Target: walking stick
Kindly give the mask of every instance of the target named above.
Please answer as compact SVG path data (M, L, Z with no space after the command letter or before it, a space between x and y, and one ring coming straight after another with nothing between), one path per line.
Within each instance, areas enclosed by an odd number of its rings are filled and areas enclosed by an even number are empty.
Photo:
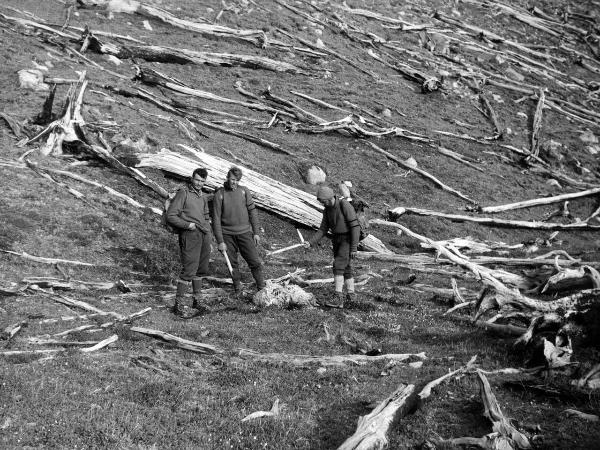
M230 274L233 281L233 270L226 250L225 252L224 250L223 255L224 257Z

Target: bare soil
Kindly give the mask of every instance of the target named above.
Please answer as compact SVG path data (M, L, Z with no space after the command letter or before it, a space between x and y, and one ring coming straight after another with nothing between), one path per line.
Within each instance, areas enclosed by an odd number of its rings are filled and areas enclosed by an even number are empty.
M0 252L0 282L4 285L37 275L87 281L124 281L132 287L132 293L87 289L62 293L105 310L128 314L150 306L151 313L134 324L227 349L247 348L266 353L332 355L352 353L347 343L325 341L324 327L391 353L427 353L422 368L399 365L384 377L384 363L321 370L194 354L132 332L127 325L69 333L68 341L100 340L116 333L120 340L105 349L85 355L71 348L52 357L36 355L0 356L0 448L336 448L355 431L357 420L403 383L423 384L465 364L474 354L484 370L526 366L533 353L513 347L514 337L498 336L470 325L468 312L442 317L453 299L403 287L403 282L413 273L418 284L450 288L450 276L367 259L356 260L357 274L378 274L359 289L359 302L343 310L265 310L254 313L227 293L212 302L216 312L184 322L169 313L179 268L176 238L161 228L159 218L149 210L139 210L97 188L61 176L54 177L85 194L83 201L16 160L39 143L24 146L0 117L0 250L92 263L94 267L44 264ZM573 56L556 50L559 40L495 9L463 2L419 1L349 1L347 5L416 24L433 23L437 29L456 29L433 18L434 11L563 58L565 62L543 61L567 85L575 78L591 84L589 90L568 87L489 54L450 42L448 56L424 49L417 32L395 30L392 24L345 12L338 1L287 2L318 20L342 18L350 25L348 35L331 25L323 26L283 6L281 1L148 0L179 18L236 28L264 30L270 38L292 43L277 28L343 55L363 71L330 54L322 57L269 45L263 48L236 39L208 36L135 14L111 13L102 8L74 8L68 25L135 37L146 44L201 51L255 55L297 65L305 74L282 73L254 68L164 63L122 59L120 65L89 49L81 59L78 45L41 30L20 25L2 15L31 20L60 29L68 10L63 1L4 0L0 6L0 110L24 124L29 138L44 128L33 123L48 93L20 87L17 71L43 65L46 77L76 79L83 70L90 81L81 112L92 137L100 130L122 162L135 165L140 147L151 152L186 144L235 162L297 188L315 193L316 187L305 183L301 173L306 164L316 164L326 170L330 184L351 180L356 192L369 203L370 218L387 218L389 209L400 205L465 215L468 203L373 151L363 140L335 133L303 134L279 122L268 128L230 118L221 124L280 144L291 156L200 126L204 137L194 133L184 120L142 100L118 95L108 88L143 89L191 106L219 110L268 124L272 116L236 105L194 98L132 81L138 67L154 69L191 87L243 102L235 83L258 95L266 89L332 122L348 114L318 106L289 92L294 90L348 110L353 104L372 113L378 122L425 135L483 169L477 170L439 153L435 147L400 137L369 138L399 159L414 158L419 167L485 207L585 189L560 182L559 188L501 143L528 150L537 98L489 85L482 87L506 129L504 140L482 143L438 134L440 130L484 139L495 134L469 79L446 73L450 56L462 58L463 66L505 75L508 67L524 76L524 83L547 87L550 94L599 114L596 73L577 64ZM534 380L538 390L525 383L523 376L494 376L489 379L503 410L533 439L535 448L597 449L600 427L563 414L568 407L599 414L599 395L576 391L565 377ZM440 386L428 400L390 429L390 448L419 448L433 438L479 437L491 433L474 377L461 377ZM586 130L600 136L600 128L545 108L541 131L542 150L553 140L563 145L554 152L540 152L551 168L583 183L598 184L598 157L580 137ZM28 290L14 296L0 296L0 329L25 320L28 326L4 344L6 350L35 350L54 347L36 345L28 338L50 335L91 322L82 320L47 322L42 320L83 313ZM44 168L68 170L111 187L148 206L162 207L161 198L129 177L70 147L63 155L46 157L31 152L29 161ZM515 244L546 240L551 232L486 226L408 215L399 220L411 230L436 240L464 237ZM331 250L327 240L309 254L300 250L264 260L267 277L274 278L303 267L310 278L330 278ZM593 265L600 257L598 232L565 231L530 255L516 249L510 256L535 256L558 248ZM296 225L260 210L264 252L296 243ZM595 17L597 35L599 5L597 1L567 2L543 0L529 2L560 20L564 8ZM445 74L441 89L427 94L388 65L394 62L407 64L435 77ZM381 226L371 231L397 254L424 253L418 242ZM570 217L554 217L551 221L571 222L588 217L599 205L594 197L569 202ZM573 357L585 368L600 360L597 343L576 343ZM504 212L505 219L541 220L561 204ZM256 410L268 410L276 397L285 405L279 417L241 423L241 419ZM156 170L142 170L170 192L184 182ZM353 31L352 26L368 31L410 52L391 51ZM600 66L592 50L597 42L576 39L566 42ZM227 277L227 267L215 249L211 266L216 277ZM59 115L69 84L57 86L54 113ZM459 279L459 285L476 293L482 286L472 279ZM328 284L307 288L319 298L331 294ZM225 120L222 116L194 111L205 120ZM481 45L507 51L512 48L480 40ZM101 37L105 41L134 46L129 40ZM246 266L242 264L249 291L251 278Z

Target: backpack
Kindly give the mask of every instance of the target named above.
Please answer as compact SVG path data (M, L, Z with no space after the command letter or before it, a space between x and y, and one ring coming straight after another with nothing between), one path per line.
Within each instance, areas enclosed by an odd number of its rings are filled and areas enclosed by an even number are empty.
M366 204L360 200L348 201L345 197L340 197L340 201L342 200L352 205L352 206L355 211L359 225L360 231L359 238L359 242L365 239L370 234L368 230L369 228L369 223L366 217L365 210ZM344 210L342 209L342 215Z
M168 222L167 217L167 213L170 206L174 198L178 191L170 193L163 203L163 209L161 219L161 226L165 229L170 233L177 234L179 230ZM186 199L187 201L187 194Z

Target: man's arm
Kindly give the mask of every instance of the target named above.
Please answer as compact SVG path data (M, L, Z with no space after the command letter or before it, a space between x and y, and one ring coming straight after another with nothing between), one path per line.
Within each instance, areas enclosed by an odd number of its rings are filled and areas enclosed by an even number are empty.
M241 188L244 189L246 201L246 207L248 211L249 218L251 227L252 227L253 235L258 235L259 229L258 219L258 215L252 194L247 188L243 187Z
M350 252L356 252L359 243L360 235L360 225L356 213L353 206L345 200L341 202L340 206L348 228L350 232Z
M308 242L309 246L313 246L319 242L326 234L329 227L327 217L326 211L324 209L322 220L319 228L315 233L310 239Z
M223 237L221 221L222 209L223 198L223 194L222 190L217 190L214 196L213 201L213 230L217 243L220 244L224 242Z
M173 226L179 229L188 229L190 225L190 222L183 220L180 215L184 207L187 194L183 188L177 192L175 196L171 202L167 212L167 222Z

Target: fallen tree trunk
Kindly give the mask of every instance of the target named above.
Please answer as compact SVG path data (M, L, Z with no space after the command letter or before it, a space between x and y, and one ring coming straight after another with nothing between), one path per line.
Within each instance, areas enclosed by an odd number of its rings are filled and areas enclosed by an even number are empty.
M388 211L393 217L406 213L424 216L430 216L443 218L458 222L473 222L488 226L493 226L511 228L540 229L541 230L564 230L562 231L576 230L587 231L600 230L600 226L596 225L590 225L586 223L577 223L567 224L540 222L509 220L477 217L442 213L418 208L402 207L398 207Z
M416 357L421 359L425 359L425 353L413 354L386 354L371 356L361 354L353 355L315 356L311 355L298 355L278 353L267 353L265 354L246 349L239 349L233 354L243 359L249 359L262 362L278 364L289 364L296 367L309 367L317 365L322 366L335 366L339 367L350 366L359 366L380 361L393 361L400 362L405 361L412 357Z
M338 450L369 450L385 448L388 444L387 434L392 424L405 415L416 405L415 386L411 384L409 385L401 384L389 397L384 400L368 415L359 417L357 428L354 434L341 445Z
M130 327L131 331L135 332L170 343L180 348L202 354L213 355L223 353L223 351L213 346L184 339L174 335L157 330L138 327Z
M568 200L596 195L600 194L600 187L578 192L559 195L557 196L533 199L504 205L483 207L479 211L483 213L496 213L505 211L525 208L562 202Z

